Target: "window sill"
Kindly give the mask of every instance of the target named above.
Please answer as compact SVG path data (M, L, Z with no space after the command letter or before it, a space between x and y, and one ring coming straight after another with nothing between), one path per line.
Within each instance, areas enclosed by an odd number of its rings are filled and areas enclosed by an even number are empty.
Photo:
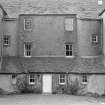
M9 44L5 44L2 46L7 47L9 46Z
M26 58L31 58L33 56L23 56Z
M24 29L25 32L32 32L32 29Z
M97 41L96 43L95 41L93 42L92 40L92 44L98 44L100 42Z
M87 85L89 83L87 82L82 82L81 84L83 85Z
M35 85L35 83L29 83L29 85Z
M59 85L66 85L66 83L59 83Z
M67 58L74 58L76 56L64 56Z

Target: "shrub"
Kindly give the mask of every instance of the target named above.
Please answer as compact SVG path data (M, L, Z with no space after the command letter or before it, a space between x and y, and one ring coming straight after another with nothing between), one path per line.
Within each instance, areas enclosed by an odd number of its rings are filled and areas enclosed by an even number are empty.
M25 77L21 77L17 78L17 80L16 85L18 89L21 93L41 93L41 90L37 87L36 87L33 85L29 85L27 81L27 78Z
M8 92L4 91L4 89L0 88L0 95L8 94L6 93Z
M21 93L27 93L27 82L25 77L20 77L18 78L17 79L16 85L18 89Z
M66 93L67 88L66 87L65 85L58 85L58 87L56 89L56 93L62 94Z
M85 95L91 96L96 98L100 96L98 93L95 93L89 92Z
M69 94L76 95L81 88L79 85L79 81L76 79L74 82L73 80L69 86L67 86L67 92L65 93Z

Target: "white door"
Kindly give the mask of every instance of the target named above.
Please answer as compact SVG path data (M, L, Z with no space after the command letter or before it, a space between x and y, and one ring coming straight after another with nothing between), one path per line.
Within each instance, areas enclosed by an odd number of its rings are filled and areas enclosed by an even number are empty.
M43 77L43 93L52 93L52 75L50 74L44 74Z

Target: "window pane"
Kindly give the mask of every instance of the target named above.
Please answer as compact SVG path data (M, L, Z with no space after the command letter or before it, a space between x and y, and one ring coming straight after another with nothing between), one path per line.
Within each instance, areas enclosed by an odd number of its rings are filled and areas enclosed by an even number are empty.
M69 45L66 45L66 50L69 50Z
M72 45L70 43L69 47L70 45L70 49L72 52Z
M66 50L66 56L69 56L70 55L68 50L67 52Z
M70 56L72 56L72 51L69 52Z

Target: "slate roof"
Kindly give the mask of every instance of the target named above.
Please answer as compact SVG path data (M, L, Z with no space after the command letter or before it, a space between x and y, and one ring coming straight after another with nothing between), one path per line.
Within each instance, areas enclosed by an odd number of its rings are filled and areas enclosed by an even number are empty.
M103 0L103 4L102 5L98 5L97 1L99 0L0 0L0 4L2 4L6 12L8 13L9 17L14 17L12 18L18 17L19 14L77 14L81 17L96 18L98 18L98 13L100 13L105 7L105 1Z
M24 73L23 65L22 65L21 61L22 60L16 57L3 57L2 67L1 68L0 73Z
M63 72L68 73L105 73L104 61L103 57L95 58L72 58L56 57L37 57L29 58L11 57L6 57L3 59L2 68L0 72L1 73L32 73L30 72L34 73L38 73L36 72L43 73L47 73L45 72L52 73L60 73L58 72L65 73Z
M102 57L92 58L82 58L78 59L78 62L75 69L72 71L74 72L77 73L75 72L80 73L105 73L105 68L104 64L105 60L104 62L104 57L100 56Z

